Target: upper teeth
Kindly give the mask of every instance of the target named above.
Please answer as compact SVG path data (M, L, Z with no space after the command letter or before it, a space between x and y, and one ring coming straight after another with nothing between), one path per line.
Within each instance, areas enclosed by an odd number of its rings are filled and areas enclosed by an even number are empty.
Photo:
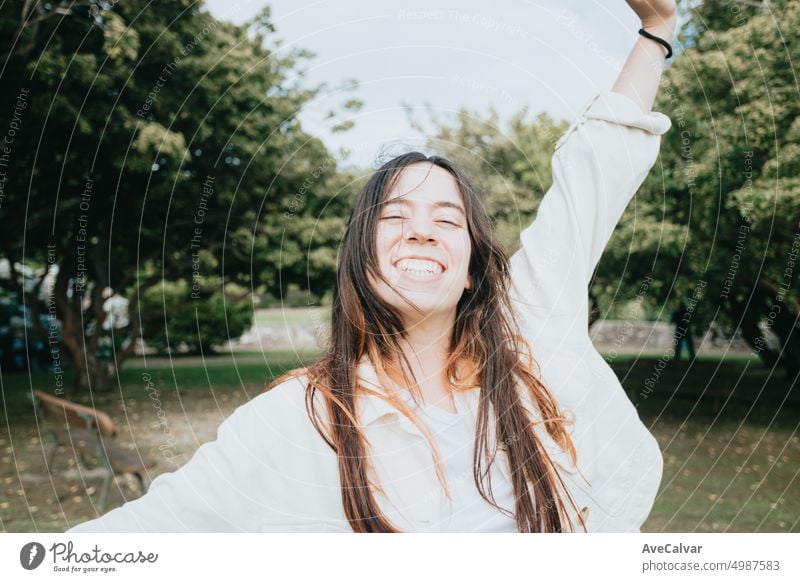
M404 271L410 271L413 273L425 274L426 273L441 273L442 269L441 265L434 261L419 259L403 259L397 262L397 269Z

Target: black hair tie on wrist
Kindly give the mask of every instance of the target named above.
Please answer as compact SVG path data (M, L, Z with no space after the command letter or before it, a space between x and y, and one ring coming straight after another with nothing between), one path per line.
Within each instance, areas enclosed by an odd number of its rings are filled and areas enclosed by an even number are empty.
M664 59L669 59L673 53L671 45L665 40L648 32L641 27L638 32L643 36L659 43L667 49L667 53Z

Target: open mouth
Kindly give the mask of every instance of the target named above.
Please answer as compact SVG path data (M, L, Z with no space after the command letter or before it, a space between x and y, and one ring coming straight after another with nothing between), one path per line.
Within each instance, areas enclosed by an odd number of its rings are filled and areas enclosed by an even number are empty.
M433 280L439 278L445 269L441 264L436 261L425 259L407 258L398 260L394 265L395 269L409 277L421 280Z

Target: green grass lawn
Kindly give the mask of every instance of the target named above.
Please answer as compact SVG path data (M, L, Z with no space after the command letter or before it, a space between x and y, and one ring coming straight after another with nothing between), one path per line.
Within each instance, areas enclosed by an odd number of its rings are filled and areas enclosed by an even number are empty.
M716 354L697 354L695 360L698 362L712 362L716 363L723 362L726 364L744 364L749 362L752 365L758 365L761 359L755 354L744 355L740 354L728 354L723 356ZM641 353L621 353L612 355L608 354L603 354L606 360L616 363L628 363L643 359L646 360L657 359L663 355L659 352L643 352Z
M800 532L800 497L792 493L800 487L800 440L798 418L800 391L797 380L764 368L751 358L704 358L694 363L672 363L662 369L658 359L623 360L615 358L612 366L645 423L657 438L664 457L664 472L660 490L644 531L741 532ZM651 388L647 382L657 377L657 382Z
M287 371L313 362L320 355L319 351L293 352L288 350L266 354L259 352L216 355L203 358L196 357L152 358L148 360L139 357L128 360L118 376L116 385L110 395L95 394L102 399L123 395L127 397L140 397L144 386L143 375L148 374L152 381L163 389L184 393L203 393L240 388L257 393L275 378ZM31 413L30 401L27 394L31 387L55 394L54 377L45 371L31 374L7 374L1 378L4 406L10 418L14 419ZM81 402L90 402L87 394L76 393L72 387L73 374L68 371L65 375L65 398Z
M327 324L330 318L331 307L310 307L308 308L278 308L260 309L256 310L254 320L254 325L281 327L289 325L314 325L322 323Z
M659 441L664 457L664 474L656 503L643 530L653 532L800 531L800 496L796 495L800 481L800 437L797 430L800 401L796 383L765 370L747 358L703 358L690 367L684 363L674 363L660 371L655 389L644 391L646 379L652 378L659 361L655 357L634 359L617 356L611 363L643 420ZM241 354L210 357L200 364L188 357L170 360L132 360L119 375L119 383L110 394L67 394L69 398L104 409L118 422L128 423L120 438L124 441L138 434L154 437L148 424L154 414L143 379L145 373L158 388L164 407L176 428L185 435L182 452L190 456L200 443L213 438L217 426L233 409L259 394L267 383L285 371L312 362L319 354L283 352L267 354ZM41 462L44 445L36 427L30 402L25 395L30 385L52 391L51 378L46 374L12 374L1 377L6 427L0 434L1 461L0 531L63 531L67 525L91 517L98 494L94 484L87 493L80 482L58 482L54 491ZM135 446L157 451L157 441L144 439ZM111 506L124 502L124 493L118 493Z

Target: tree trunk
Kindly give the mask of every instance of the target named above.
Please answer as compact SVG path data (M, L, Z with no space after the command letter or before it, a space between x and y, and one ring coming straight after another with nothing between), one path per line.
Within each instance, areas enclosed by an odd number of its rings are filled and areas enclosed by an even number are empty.
M104 308L104 294L106 287L102 282L87 279L84 290L78 289L71 275L75 267L67 259L60 265L59 272L53 292L58 312L58 316L62 324L62 346L69 356L75 370L75 387L78 391L107 392L111 390L120 365L133 351L139 334L138 319L134 313L130 313L130 324L127 329L116 329L114 335L128 337L127 347L115 352L111 347L108 361L101 357L99 351L103 342L111 342L111 333L103 328L107 317ZM89 273L100 273L99 279L103 282L102 263L90 265ZM92 260L97 261L97 255L93 255Z
M96 355L80 348L75 354L67 348L70 353L75 371L75 389L80 392L85 392L89 391L97 393L110 392L117 373L117 369L100 361Z

